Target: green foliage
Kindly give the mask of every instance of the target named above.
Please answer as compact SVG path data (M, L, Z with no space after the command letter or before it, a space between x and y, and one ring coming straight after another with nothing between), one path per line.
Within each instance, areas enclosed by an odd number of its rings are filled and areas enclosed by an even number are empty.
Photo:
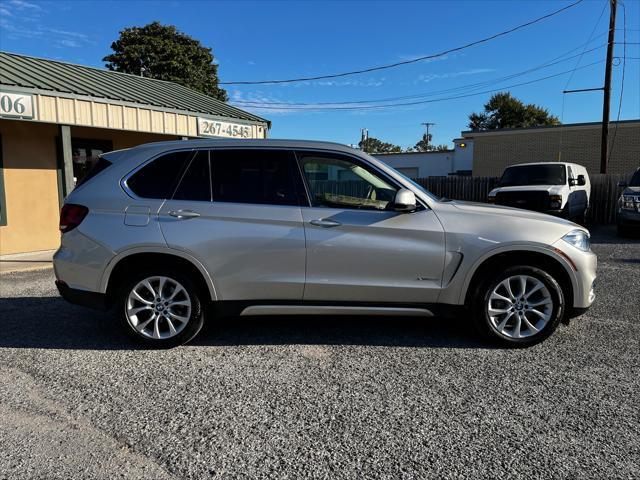
M161 24L155 21L142 27L132 27L122 30L118 39L111 44L112 54L105 56L106 67L111 70L133 74L157 79L175 82L223 101L228 99L226 91L218 86L217 65L213 63L214 59L211 48L204 47L199 41L177 30L175 26Z
M359 148L367 153L399 153L402 151L401 147L390 143L383 142L380 140L373 137L369 137L369 138L359 143Z
M548 110L535 104L526 104L514 97L508 92L501 92L493 95L490 99L484 106L484 112L470 114L468 127L473 130L486 130L504 128L519 128L550 125L557 125L560 123L558 118L550 114Z
M432 139L432 135L423 134L422 139L415 144L414 146L407 149L407 152L417 152L440 151L446 151L451 149L446 145L434 145L431 143Z

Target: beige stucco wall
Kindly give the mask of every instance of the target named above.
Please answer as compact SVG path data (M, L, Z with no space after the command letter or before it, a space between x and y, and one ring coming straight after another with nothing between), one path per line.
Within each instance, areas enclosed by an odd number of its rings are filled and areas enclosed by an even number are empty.
M2 138L2 148L4 171L4 183L7 218L7 226L0 226L0 254L8 254L57 248L59 241L58 221L59 207L56 161L56 146L55 141L57 129L55 125L5 120L0 120L0 134Z
M58 126L53 124L8 120L1 119L0 124L0 133L2 140L2 147L5 195L7 215L7 226L0 226L0 255L54 249L59 246L60 236L58 228L59 216L59 202L56 139L58 135ZM71 126L71 138L98 139L111 140L115 149L129 148L144 143L167 140L176 140L178 136Z
M473 162L473 176L499 176L507 166L519 163L551 161L563 161L584 165L590 174L597 174L600 170L600 156L601 128L598 124L586 126L568 126L564 128L527 129L510 131L478 133L464 133L464 138L473 138L474 157ZM617 174L628 174L640 165L640 122L618 124L613 150L610 157L608 173ZM611 125L609 139L611 144L616 127Z

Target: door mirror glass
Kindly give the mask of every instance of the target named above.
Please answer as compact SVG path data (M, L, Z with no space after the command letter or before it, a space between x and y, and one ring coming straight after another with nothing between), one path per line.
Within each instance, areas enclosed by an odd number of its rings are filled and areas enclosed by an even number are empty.
M584 175L578 175L577 183L579 186L583 186L586 185L586 180Z
M412 211L416 209L417 205L415 194L411 191L407 189L400 189L396 194L393 206L393 210L400 212L408 212Z

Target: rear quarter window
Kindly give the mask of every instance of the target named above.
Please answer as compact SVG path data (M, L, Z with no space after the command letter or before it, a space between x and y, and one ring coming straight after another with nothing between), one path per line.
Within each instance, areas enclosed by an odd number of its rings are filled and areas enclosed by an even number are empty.
M87 173L81 180L76 183L76 188L86 183L100 173L108 168L113 163L101 156L96 163Z
M142 198L163 199L171 198L181 177L188 163L194 155L194 151L181 151L166 154L155 159L143 167L128 178L126 182L127 187L137 196Z

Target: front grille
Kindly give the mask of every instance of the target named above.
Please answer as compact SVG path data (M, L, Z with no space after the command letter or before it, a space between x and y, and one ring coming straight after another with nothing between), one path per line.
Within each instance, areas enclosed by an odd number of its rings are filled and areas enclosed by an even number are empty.
M550 209L549 193L545 191L514 191L510 192L498 192L496 196L496 204L513 207L538 211L542 211Z

